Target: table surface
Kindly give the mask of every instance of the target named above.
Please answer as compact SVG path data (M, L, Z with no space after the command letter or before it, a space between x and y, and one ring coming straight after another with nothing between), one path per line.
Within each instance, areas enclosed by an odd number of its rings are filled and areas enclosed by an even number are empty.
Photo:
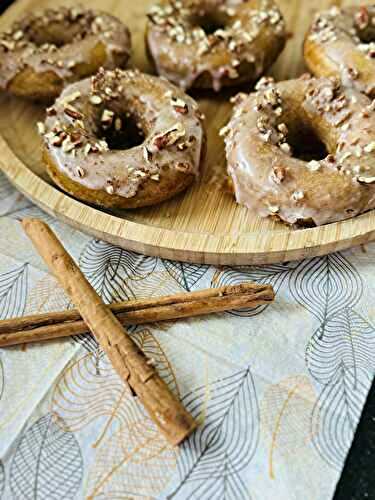
M345 466L336 490L335 499L341 500L375 499L375 476L373 472L373 468L375 461L375 383L373 383L352 445L346 461ZM10 0L2 0L0 6L0 13L13 2Z

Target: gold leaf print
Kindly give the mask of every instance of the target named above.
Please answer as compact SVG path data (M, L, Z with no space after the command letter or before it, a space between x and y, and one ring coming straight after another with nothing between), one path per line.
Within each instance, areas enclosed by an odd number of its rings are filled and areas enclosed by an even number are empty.
M211 281L211 285L214 287L217 286L221 286L219 285L221 277L223 270L219 267L215 272L213 276Z
M180 395L175 375L171 365L162 348L159 342L153 335L149 329L144 329L132 335L132 337L136 342L140 348L146 355L148 357L159 374L167 384L172 391L179 397Z
M97 445L109 429L134 419L133 414L132 394L129 387L124 384L118 376L105 356L100 357L95 353L89 353L70 363L61 374L53 391L51 405L51 412L59 417L59 422L63 422L67 430L76 431L80 430L95 420L102 419L103 425L101 435L93 446Z
M0 401L1 399L3 394L4 388L4 371L3 364L1 358L0 359Z
M68 307L69 301L63 290L59 285L54 277L50 275L47 275L38 281L28 294L26 306L26 314L36 313L40 312L57 311L66 309Z
M204 396L202 404L202 408L200 413L196 420L199 426L203 426L206 420L208 405L212 395L211 386L209 380L209 369L208 358L206 354L205 358L204 367L204 380L205 378L204 387Z
M261 405L261 425L263 430L269 437L270 442L269 447L269 476L274 480L274 465L276 451L285 457L296 452L301 448L307 445L311 440L310 424L311 416L316 400L316 396L315 391L308 377L302 375L289 377L276 384L270 385L266 390Z
M169 295L177 293L180 293L185 290L175 281L167 271L158 269L141 281L133 281L128 284L137 298L146 298L156 296Z
M97 447L106 436L115 432L118 428L131 425L139 418L139 410L137 400L133 395L130 389L119 377L105 355L100 355L96 353L88 353L75 360L67 366L58 379L53 392L51 402L51 412L59 417L59 422L64 422L67 430L76 431L80 430L99 418L102 423L101 432L92 446ZM176 379L172 368L162 348L159 343L148 329L144 329L132 334L133 338L155 366L161 376L175 394L179 395Z
M134 496L145 498L155 498L165 489L173 473L177 463L178 448L171 446L164 438L151 420L139 411L139 419L130 425L119 428L115 433L104 440L97 451L95 462L88 475L87 500L115 498L134 498Z

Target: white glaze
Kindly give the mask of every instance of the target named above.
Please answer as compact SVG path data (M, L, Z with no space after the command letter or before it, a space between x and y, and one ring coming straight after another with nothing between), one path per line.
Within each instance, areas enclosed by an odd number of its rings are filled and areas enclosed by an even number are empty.
M317 76L339 76L345 86L352 87L371 96L375 96L375 5L368 5L360 7L352 7L341 9L335 7L317 14L306 38L305 49L305 59L311 71ZM360 37L361 32L373 34L373 41L362 41Z
M125 71L99 71L99 76L73 84L66 88L53 107L57 114L46 118L44 139L45 144L61 172L73 180L90 189L107 190L111 186L110 191L126 198L134 197L140 185L151 180L156 182L169 172L163 170L163 166L180 169L182 165L186 166L186 174L198 176L204 137L204 132L198 107L195 101L173 85L159 78L131 70ZM138 114L146 137L143 144L126 150L93 152L85 153L86 144L96 144L100 138L97 134L97 127L104 110L111 110L118 116L128 111ZM58 129L73 128L82 130L76 120L64 112L70 96L78 96L68 106L85 115L81 120L85 130L81 145L70 152L64 152L63 147L53 146L53 134L49 135L58 121ZM179 138L171 145L159 150L154 146L155 139L177 125ZM172 103L186 104L186 114L181 114ZM104 101L98 105L91 104L90 99L94 94ZM112 89L114 97L105 95L108 88ZM189 146L183 150L179 149L185 142ZM151 152L149 159L145 147ZM78 166L84 176L79 175Z
M171 0L168 5L156 6L151 10L147 31L147 44L158 73L184 89L192 88L201 75L210 75L213 89L218 91L229 82L233 85L246 81L255 81L275 59L284 46L285 40L285 24L281 14L273 0L206 0L202 1L192 0L179 1ZM216 11L224 13L230 12L226 27L207 36L202 29L191 22L191 16ZM177 36L171 35L178 29ZM202 48L207 47L206 51L202 53Z
M115 67L115 54L121 54L125 63L130 53L130 34L128 30L119 20L108 14L102 12L89 10L60 8L54 10L50 10L27 16L22 20L15 23L7 32L0 34L0 89L6 90L9 84L17 74L25 68L30 68L37 73L52 71L63 80L68 82L75 80L74 73L75 66L88 61L93 49L98 43L102 43L106 52L106 61L104 66L109 69ZM76 27L79 22L78 33L85 30L86 34L82 39L57 47L47 44L43 47L33 42L30 38L29 30L35 29L35 25L42 25L38 30L51 23L58 24L66 23L66 28ZM23 32L23 37L19 40L13 40L18 32ZM71 11L77 16L77 20L72 20ZM11 47L15 45L13 49L8 51L7 46Z
M263 90L245 97L236 105L231 119L224 131L229 174L232 178L237 201L261 216L276 215L289 224L311 220L318 225L345 219L366 211L375 207L375 119L372 109L371 100L354 90L335 90L337 84L328 79L300 79L268 85ZM331 155L321 161L308 163L284 153L281 144L288 144L278 131L277 126L284 122L288 125L288 119L298 126L298 120L310 123L327 147ZM280 92L280 105L281 113L276 115L272 109L266 106L259 112L258 105L265 100L264 93L271 87ZM267 143L259 130L259 120L261 116L270 124ZM348 104L336 112L324 110L329 106L336 108L338 94L344 95ZM275 170L283 173L281 181L275 178ZM361 116L365 110L367 118ZM308 95L315 90L313 97Z

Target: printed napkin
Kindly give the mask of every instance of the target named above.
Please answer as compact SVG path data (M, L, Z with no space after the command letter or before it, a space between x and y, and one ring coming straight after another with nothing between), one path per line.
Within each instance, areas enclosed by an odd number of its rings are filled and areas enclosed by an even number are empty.
M375 296L374 244L324 257L269 266L215 267L181 263L139 255L91 238L49 217L16 192L4 177L0 177L0 318L69 308L71 304L34 250L18 222L24 216L40 216L52 226L94 287L107 303L238 283L247 280L273 284L277 294L275 303L267 307L131 328L132 337L155 364L160 374L200 423L199 429L179 448L170 446L159 433L137 400L119 379L93 338L85 336L0 350L0 499L183 499L324 500L332 497L374 374L375 346L374 310Z

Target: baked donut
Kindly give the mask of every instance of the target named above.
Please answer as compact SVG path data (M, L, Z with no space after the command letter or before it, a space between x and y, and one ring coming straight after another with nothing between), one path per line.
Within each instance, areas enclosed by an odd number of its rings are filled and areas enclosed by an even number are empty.
M101 70L94 76L68 86L52 107L48 108L46 122L38 125L44 141L44 159L49 175L58 186L75 197L86 202L108 208L135 208L156 204L173 196L188 187L198 175L205 148L205 135L202 123L202 117L194 100L172 84L154 76L143 74L136 70Z
M0 34L0 89L15 95L40 100L50 99L58 96L65 85L95 73L101 67L112 68L125 65L130 55L130 32L117 18L102 12L77 8L61 8L49 9L37 14L28 14L23 20L15 22L9 30Z
M315 79L308 75L299 79L276 83L271 79L262 79L257 86L257 92L248 95L238 94L232 118L222 132L225 137L228 171L233 183L236 199L261 216L275 216L289 224L299 223L320 225L353 217L375 207L375 123L374 102L358 91L341 86L339 80L334 78ZM298 157L298 150L304 142L312 142L315 136L324 145L317 159L304 160Z
M342 9L334 7L317 15L306 37L304 45L304 55L307 66L314 75L320 77L340 77L344 85L354 88L375 98L375 5L371 6L353 7Z
M154 63L157 73L186 90L190 88L212 88L217 92L223 87L237 85L243 82L255 82L275 60L284 47L286 39L284 18L273 0L244 0L240 2L232 0L169 0L153 7L148 15L146 34L148 51Z

